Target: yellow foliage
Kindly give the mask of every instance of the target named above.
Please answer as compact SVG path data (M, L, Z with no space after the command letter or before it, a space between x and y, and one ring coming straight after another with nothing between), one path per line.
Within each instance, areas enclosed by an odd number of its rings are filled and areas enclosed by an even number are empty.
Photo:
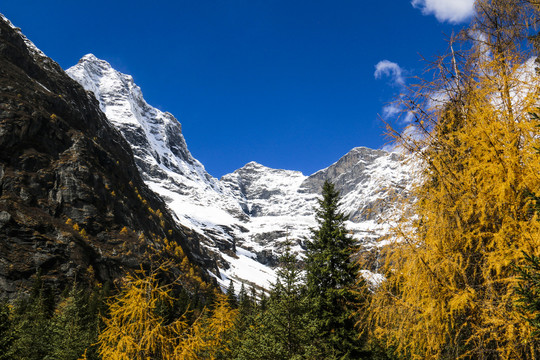
M152 232L150 240L145 239L144 235L139 236L139 240L143 241L147 246L145 253L145 259L152 263L168 263L170 268L176 268L178 272L177 282L183 286L188 291L193 293L206 294L214 293L211 285L203 281L201 274L201 270L196 266L192 265L181 246L175 239L161 238Z
M228 351L225 336L233 327L237 311L230 308L226 296L219 293L213 311L204 310L198 318L191 326L187 323L185 314L168 323L159 315L158 307L165 305L171 306L174 300L171 296L171 287L159 284L155 272L145 277L141 271L138 275L126 277L126 285L122 293L115 297L109 304L110 316L104 320L106 326L98 339L100 355L105 359L117 360L162 359L215 359L217 354ZM166 270L166 265L159 270Z
M233 327L238 311L230 308L226 295L218 294L216 303L214 309L210 315L207 309L201 315L188 330L187 335L177 347L175 353L176 358L189 360L204 359L215 359L218 353L228 352L226 335Z
M180 246L176 246L174 250L174 254L178 257L176 258L185 258L185 255L182 248Z
M173 359L173 355L178 343L178 338L189 328L184 315L168 324L158 313L158 307L164 304L171 305L174 299L170 296L171 290L170 286L159 285L154 273L147 277L134 275L126 277L126 286L123 292L114 298L109 305L110 316L104 320L105 328L98 338L99 352L103 359L117 360L144 360L153 358L168 359Z
M78 360L87 360L87 351L86 348L83 354Z
M422 159L423 165L420 181L413 190L415 220L405 219L395 231L396 242L387 248L386 280L374 296L372 307L374 335L407 357L414 359L472 358L531 359L531 327L514 310L515 275L511 265L519 261L522 251L536 252L540 245L540 225L530 214L530 192L540 190L540 157L535 149L538 145L537 134L538 122L528 114L536 109L539 80L536 74L523 75L523 54L517 50L511 36L499 29L493 33L487 32L483 43L475 42L471 51L465 54L466 63L458 63L454 53L450 53L450 66L445 67L444 59L438 64L441 74L435 83L428 83L410 103L416 117L414 137L401 136L402 145ZM489 19L481 11L475 24L483 25L495 18L502 22L519 10L512 1L483 1L478 2L494 13ZM445 99L444 104L433 99L434 93ZM509 23L520 24L516 16Z

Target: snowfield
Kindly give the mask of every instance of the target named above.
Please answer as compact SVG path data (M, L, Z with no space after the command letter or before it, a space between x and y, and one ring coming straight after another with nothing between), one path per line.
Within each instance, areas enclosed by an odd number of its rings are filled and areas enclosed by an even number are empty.
M387 232L401 212L395 200L408 192L415 168L400 154L362 147L354 148L335 163L309 176L297 171L268 168L253 161L219 180L208 174L202 164L192 156L188 149L180 124L173 115L150 106L144 99L141 90L130 75L122 74L111 67L109 63L90 54L85 56L66 72L87 90L93 92L111 123L122 133L132 148L138 168L146 184L164 199L179 223L195 230L207 239L202 245L218 259L219 274L212 274L224 289L232 279L239 291L241 283L267 288L276 279L275 266L285 243L292 242L292 249L301 259L312 228L316 227L315 213L321 185L326 179L334 182L342 195L342 210L351 216L346 226L357 240L367 248L375 246L378 239ZM380 281L380 275L366 272L364 276L373 283Z

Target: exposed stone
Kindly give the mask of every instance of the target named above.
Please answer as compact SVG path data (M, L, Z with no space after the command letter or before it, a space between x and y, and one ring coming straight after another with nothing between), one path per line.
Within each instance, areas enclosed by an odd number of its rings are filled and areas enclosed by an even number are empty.
M327 168L317 172L306 179L301 186L303 192L320 193L323 185L326 180L332 181L338 190L343 194L353 191L356 185L362 181L364 177L371 175L365 171L367 166L372 163L377 158L387 154L385 151L359 147L352 150L340 159L334 164Z
M180 244L190 259L202 266L214 269L216 263L199 248L200 236L176 224L163 201L144 184L135 165L131 149L123 137L108 121L95 98L64 73L60 66L33 47L27 47L28 41L4 19L0 18L0 295L14 296L15 292L27 289L31 278L39 268L44 279L57 287L67 285L76 275L78 280L83 279L89 266L94 268L96 278L102 281L113 280L130 269L138 267L146 261L143 255L150 248L147 240L156 237L167 238ZM151 215L150 208L161 213L160 217ZM130 229L127 233L120 232L124 228Z
M279 264L279 257L274 254L271 250L264 250L262 251L257 253L257 261L258 261L263 264L268 266L275 267Z
M0 211L0 228L2 228L8 224L12 218L11 214L10 214L6 211Z

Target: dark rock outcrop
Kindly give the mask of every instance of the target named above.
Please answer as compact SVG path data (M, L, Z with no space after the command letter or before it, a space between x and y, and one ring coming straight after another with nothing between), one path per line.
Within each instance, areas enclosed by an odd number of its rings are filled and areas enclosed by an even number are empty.
M353 149L328 168L321 170L308 177L302 184L301 191L312 193L320 193L323 185L326 180L331 180L342 194L346 194L354 190L357 184L363 181L363 178L370 175L366 170L366 167L372 164L374 160L382 156L387 155L387 151L377 150L361 147Z
M190 259L205 268L215 268L214 262L199 248L199 235L176 224L162 200L144 184L135 165L130 147L122 136L107 120L95 98L65 74L57 64L30 46L22 34L7 21L0 17L0 295L10 295L27 287L30 277L39 270L45 280L61 287L74 278L82 279L91 275L102 281L113 280L124 273L126 269L140 266L156 238L167 238L180 244Z

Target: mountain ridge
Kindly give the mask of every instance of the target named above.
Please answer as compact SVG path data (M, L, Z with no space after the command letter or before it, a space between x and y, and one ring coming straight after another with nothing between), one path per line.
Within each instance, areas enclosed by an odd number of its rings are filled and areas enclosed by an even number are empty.
M400 155L357 146L328 167L308 176L297 170L273 169L253 161L219 179L212 177L188 150L181 126L174 116L154 108L147 104L139 87L134 84L132 77L114 70L110 64L91 55L87 55L66 72L86 89L95 93L103 111L124 136L134 151L137 165L147 185L164 199L180 223L204 235L203 245L217 260L221 272L213 274L223 287L231 279L239 282L247 281L263 287L275 278L272 267L276 265L282 245L290 238L294 241L293 249L302 257L311 229L315 224L314 212L322 183L330 179L342 193L345 211L351 214L352 221L348 223L360 243L372 242L382 234L385 212L396 211L389 199L403 194L410 180L410 168ZM260 281L248 280L242 266L250 268L261 277Z
M206 268L215 268L216 264L200 246L200 235L174 221L164 202L145 185L134 162L130 145L100 110L98 100L65 74L58 64L44 55L9 22L0 16L0 294L11 298L29 289L31 278L40 272L43 280L59 291L74 281L90 282L96 280L103 282L117 280L130 270L147 265L155 247L160 246L158 238L166 239L181 247L190 260Z

